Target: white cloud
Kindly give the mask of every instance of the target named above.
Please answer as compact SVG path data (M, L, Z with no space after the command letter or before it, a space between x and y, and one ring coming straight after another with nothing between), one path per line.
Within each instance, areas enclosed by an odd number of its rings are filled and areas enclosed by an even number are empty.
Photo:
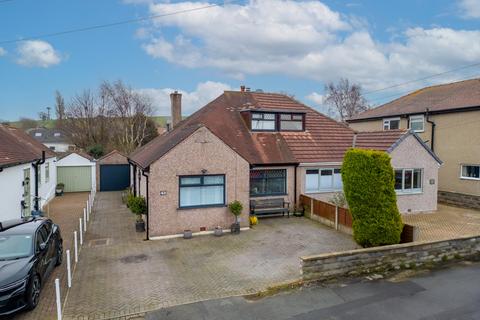
M465 18L480 18L480 1L478 0L460 0L459 4L462 14Z
M221 94L226 90L231 90L231 86L220 82L207 81L198 84L195 90L190 92L183 90L168 88L158 88L160 89L151 88L137 89L136 91L149 97L153 104L156 113L162 115L170 115L170 93L177 90L182 94L182 115L189 115L205 105Z
M7 53L7 52L4 48L0 47L0 57L6 55Z
M47 68L51 66L56 65L60 63L62 59L61 55L54 49L52 45L47 42L39 40L31 40L22 42L18 45L17 50L18 54L17 63L24 66L33 67L40 67Z
M268 74L282 74L328 82L344 77L361 84L365 89L370 90L480 61L480 31L468 31L445 28L412 28L403 31L402 36L390 42L382 42L375 40L369 31L367 22L358 17L349 17L333 10L318 1L264 0L251 0L243 5L226 5L152 20L149 37L143 44L144 51L153 57L190 68L212 67L238 79L245 75ZM150 14L157 14L190 9L205 6L206 2L149 3Z

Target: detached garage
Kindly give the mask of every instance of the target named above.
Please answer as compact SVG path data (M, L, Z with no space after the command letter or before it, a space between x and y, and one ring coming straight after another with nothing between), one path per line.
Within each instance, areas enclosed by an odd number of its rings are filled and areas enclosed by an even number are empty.
M64 192L87 192L95 188L95 162L92 157L86 154L74 152L75 153L68 153L62 156L57 162L57 184L62 183L65 185Z
M99 191L117 191L124 190L130 186L130 168L127 157L116 150L113 151L104 156L97 161L97 185Z

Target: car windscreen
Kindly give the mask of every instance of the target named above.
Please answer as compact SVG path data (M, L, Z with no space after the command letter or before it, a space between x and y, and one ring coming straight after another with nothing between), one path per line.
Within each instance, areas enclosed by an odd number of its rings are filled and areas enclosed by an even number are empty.
M0 234L0 260L10 260L22 258L27 257L31 255L33 243L32 239L32 235L25 235L20 234L4 235Z

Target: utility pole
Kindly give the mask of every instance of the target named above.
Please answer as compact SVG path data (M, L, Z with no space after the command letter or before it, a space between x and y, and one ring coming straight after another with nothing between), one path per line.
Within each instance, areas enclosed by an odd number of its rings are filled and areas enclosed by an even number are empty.
M47 107L47 120L48 120L52 119L50 117L50 111L51 107Z

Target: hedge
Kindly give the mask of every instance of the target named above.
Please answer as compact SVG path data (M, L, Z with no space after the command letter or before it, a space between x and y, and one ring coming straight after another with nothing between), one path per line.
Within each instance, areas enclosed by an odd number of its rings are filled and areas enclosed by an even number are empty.
M368 150L354 149L350 149L345 155L341 171L345 196L352 215L353 221L352 227L355 241L364 247L394 244L399 243L403 226L398 208L396 202L396 195L394 187L394 171L390 162L390 157L386 152Z

